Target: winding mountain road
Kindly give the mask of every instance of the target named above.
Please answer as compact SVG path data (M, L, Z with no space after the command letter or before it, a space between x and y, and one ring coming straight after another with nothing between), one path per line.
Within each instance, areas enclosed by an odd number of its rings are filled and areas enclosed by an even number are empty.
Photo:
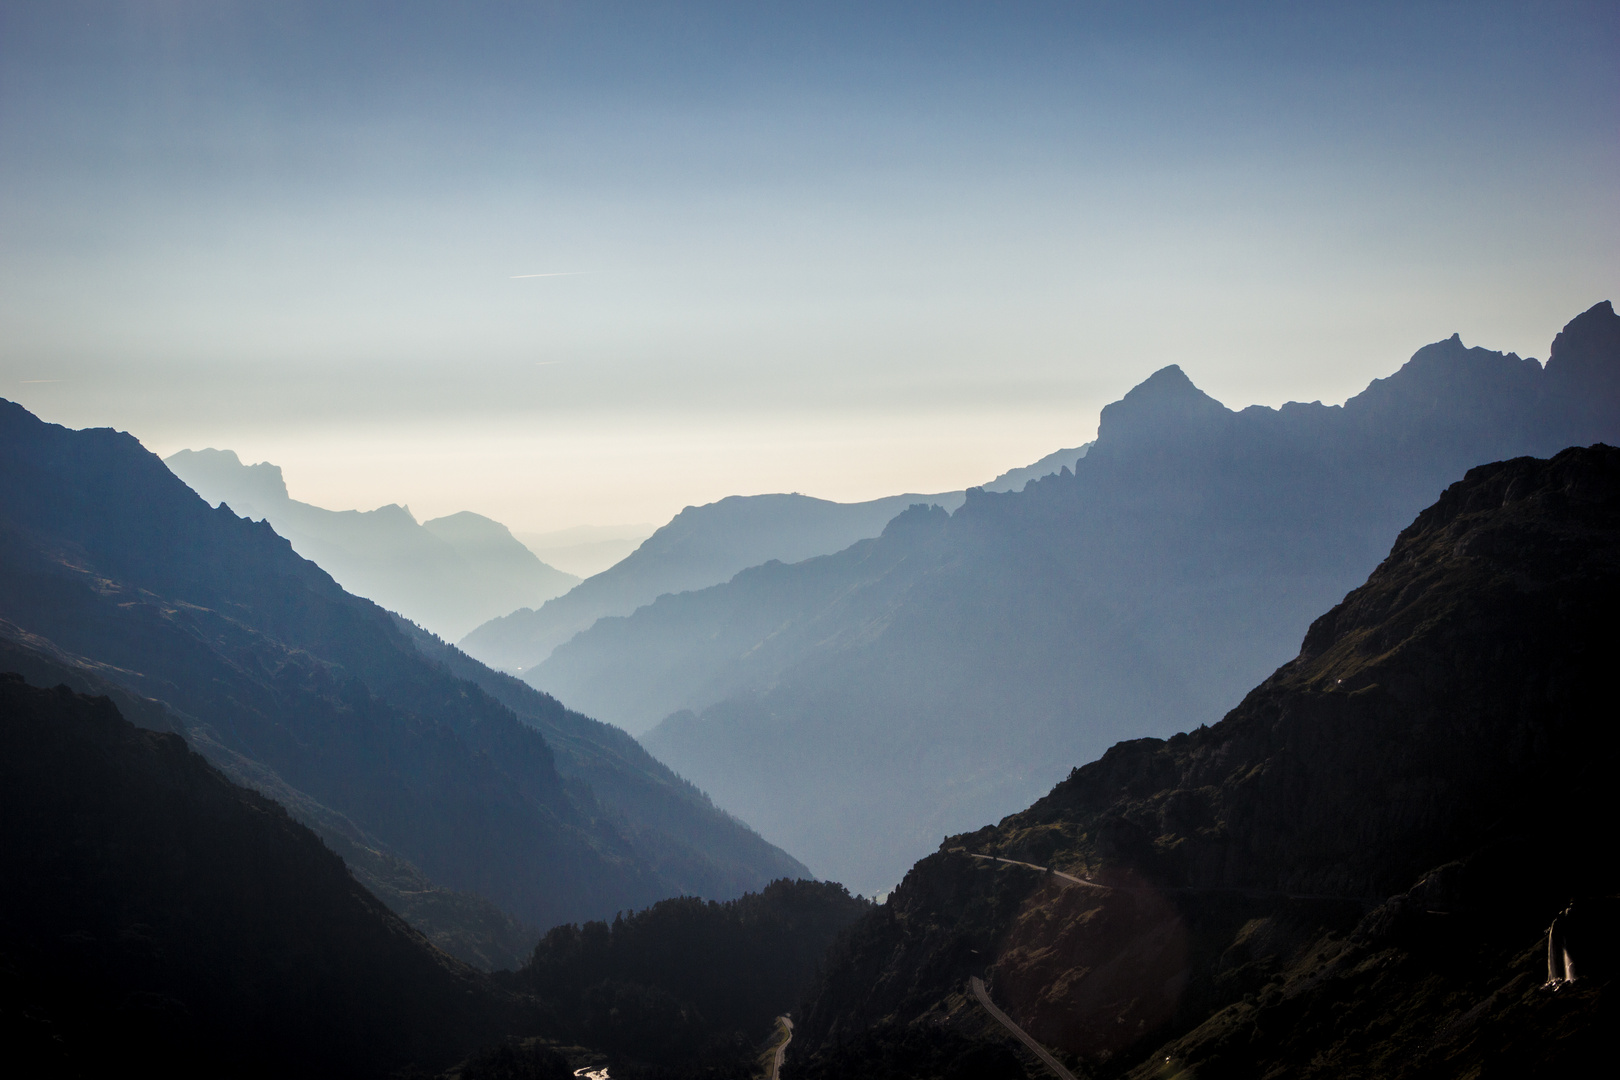
M972 992L981 1005L1004 1027L1029 1049L1061 1080L1077 1080L1074 1076L1043 1046L1016 1024L990 1000L986 986L980 977L974 975L970 981Z
M784 1015L777 1018L778 1024L782 1026L786 1033L786 1037L776 1048L768 1076L768 1080L778 1080L781 1067L783 1063L786 1050L793 1037L793 1023L790 1018Z
M963 848L951 848L951 852L962 853L972 858L1028 868L1059 879L1064 888L1080 885L1103 891L1131 893L1210 893L1238 895L1252 898L1275 897L1298 900L1351 901L1371 906L1383 902L1379 897L1362 897L1326 894L1299 893L1228 886L1169 886L1161 887L1147 886L1125 887L1104 885L1032 863L977 853L968 852Z

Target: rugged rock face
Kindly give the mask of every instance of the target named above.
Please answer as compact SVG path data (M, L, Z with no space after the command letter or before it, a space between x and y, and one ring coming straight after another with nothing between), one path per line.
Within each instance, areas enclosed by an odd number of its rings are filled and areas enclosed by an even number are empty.
M1197 1071L1197 1075L1456 1075L1482 1067L1552 1072L1588 1049L1615 1007L1600 978L1546 995L1545 927L1570 898L1620 889L1620 868L1596 852L1620 818L1609 793L1620 744L1610 697L1620 595L1620 451L1603 445L1475 468L1415 520L1367 582L1311 626L1301 651L1218 724L1172 737L1122 743L1001 824L945 841L844 944L808 1003L795 1047L802 1075L813 1075L840 1043L936 1020L984 1035L983 1020L961 994L970 974L985 974L1000 1005L1036 1037L1101 1074ZM991 855L1060 870L1090 885L974 855Z

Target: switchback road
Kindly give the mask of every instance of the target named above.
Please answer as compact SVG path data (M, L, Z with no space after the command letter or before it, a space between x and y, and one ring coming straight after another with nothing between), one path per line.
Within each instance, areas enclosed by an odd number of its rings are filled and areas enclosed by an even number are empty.
M1017 1025L991 1001L984 983L980 977L974 975L970 981L973 994L982 1006L1004 1027L1027 1047L1061 1080L1077 1080L1074 1076L1044 1047Z

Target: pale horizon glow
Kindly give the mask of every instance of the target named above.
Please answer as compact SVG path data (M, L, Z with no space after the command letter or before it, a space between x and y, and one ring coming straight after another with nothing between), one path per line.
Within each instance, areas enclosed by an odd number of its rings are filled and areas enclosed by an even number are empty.
M795 490L840 501L960 489L1092 437L1101 408L1168 363L1227 406L1345 399L1442 338L1541 358L1567 319L1620 291L1620 7L1582 2L1445 4L842 4L556 2L446 9L430 2L117 4L0 5L0 392L54 423L127 429L157 453L211 446L282 466L294 497L337 510L406 503L419 518L472 509L526 532L655 520L726 495Z
M510 280L514 280L538 278L549 278L581 276L595 272L589 271L576 271L574 272L561 272L528 274L512 275Z

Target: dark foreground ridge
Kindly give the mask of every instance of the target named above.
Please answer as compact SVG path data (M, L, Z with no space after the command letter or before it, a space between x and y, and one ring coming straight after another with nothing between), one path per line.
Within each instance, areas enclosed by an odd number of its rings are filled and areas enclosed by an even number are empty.
M73 672L60 678L81 690L103 683L160 705L161 725L177 732L231 778L273 797L338 850L367 885L446 949L492 969L521 961L544 926L599 917L687 892L723 899L807 871L660 765L623 733L566 710L556 700L494 673L374 604L346 592L266 525L208 505L131 436L105 429L74 431L40 421L18 405L0 400L0 651ZM128 718L156 725L143 708Z
M789 1079L842 1075L852 1061L884 1063L884 1076L949 1076L978 1048L1007 1044L968 991L970 977L983 976L997 1005L1081 1075L1149 1077L1571 1075L1582 1062L1603 1060L1617 1020L1606 957L1588 950L1581 979L1547 990L1547 925L1568 903L1615 894L1620 870L1608 852L1620 813L1611 793L1620 734L1613 723L1612 666L1620 640L1620 450L1602 445L1474 468L1415 520L1367 582L1312 625L1301 650L1218 724L1169 738L1123 742L1000 825L952 838L912 869L894 896L842 940L805 1007L783 1076ZM1104 889L972 855L980 853L1053 868Z
M161 1063L169 1075L384 1077L410 1067L436 1072L529 1020L514 997L432 946L355 882L340 859L274 802L229 782L174 735L140 730L122 718L110 700L25 685L17 675L0 675L0 860L8 886L0 891L0 1042L10 1075L110 1076Z
M771 1034L776 1018L793 1007L815 978L820 960L839 933L874 907L836 883L782 880L725 904L687 897L664 900L646 910L606 922L558 926L546 934L523 969L501 979L538 1001L541 1028L565 1040L592 1047L609 1055L615 1080L692 1076L751 1080L757 1071L758 1046Z

